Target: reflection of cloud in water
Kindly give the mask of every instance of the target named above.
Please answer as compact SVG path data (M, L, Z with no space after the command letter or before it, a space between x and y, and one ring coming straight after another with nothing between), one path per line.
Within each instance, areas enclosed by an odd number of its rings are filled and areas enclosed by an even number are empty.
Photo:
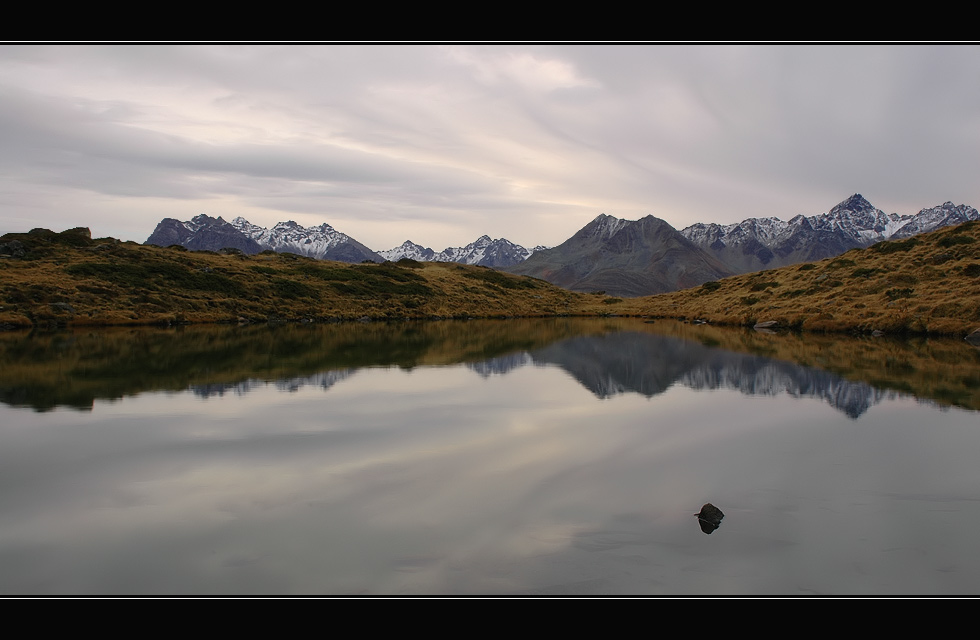
M954 521L957 511L925 509L917 500L967 495L976 484L974 415L968 416L957 431L918 428L936 415L922 407L904 407L904 422L878 412L840 441L845 417L822 405L801 410L787 395L760 404L736 393L718 393L711 399L677 383L653 403L636 392L606 403L587 391L563 368L528 355L523 366L481 381L463 367L370 368L338 385L312 375L252 386L245 397L205 403L185 392L168 398L173 408L156 412L161 393L98 408L95 421L60 411L45 416L7 410L2 465L9 479L0 493L4 567L0 588L8 593L411 594L623 595L628 594L851 592L870 584L933 592L975 592L970 518ZM727 512L722 530L706 537L691 514L709 498ZM947 523L926 554L899 551L923 544L939 517ZM887 506L888 518L869 518L869 503ZM312 393L281 393L304 380ZM844 563L861 557L861 574ZM958 572L939 574L934 567L957 566Z

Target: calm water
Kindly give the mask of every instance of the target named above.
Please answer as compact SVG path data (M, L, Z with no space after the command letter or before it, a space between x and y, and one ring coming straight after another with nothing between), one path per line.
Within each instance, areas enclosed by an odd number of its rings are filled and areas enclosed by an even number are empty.
M7 594L627 595L744 594L759 595L980 594L980 464L980 351L960 341L883 342L758 334L621 320L593 321L549 320L300 327L193 328L0 337L0 592ZM709 501L725 512L719 528L706 536L693 514Z

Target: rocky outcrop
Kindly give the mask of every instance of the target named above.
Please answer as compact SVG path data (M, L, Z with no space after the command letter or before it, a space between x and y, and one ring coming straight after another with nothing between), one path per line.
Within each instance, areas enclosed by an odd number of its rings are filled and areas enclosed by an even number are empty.
M220 217L215 218L202 214L185 223L172 218L167 218L160 222L145 243L166 247L173 245L179 245L192 250L203 250L216 251L226 248L236 248L247 254L256 254L263 251L263 247Z

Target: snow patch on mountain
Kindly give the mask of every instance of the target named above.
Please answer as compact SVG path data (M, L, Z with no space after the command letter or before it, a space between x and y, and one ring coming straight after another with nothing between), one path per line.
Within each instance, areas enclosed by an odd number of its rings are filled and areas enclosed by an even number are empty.
M405 258L421 261L448 262L495 267L511 266L522 262L535 252L547 248L539 246L529 250L504 238L492 239L487 235L483 235L475 241L463 247L449 247L439 253L408 240L398 247L376 252L387 260L395 261Z
M262 246L278 252L287 252L319 258L327 254L330 249L351 242L351 237L336 230L328 224L324 223L317 227L307 228L293 221L279 222L270 229L263 228L248 222L244 217L237 217L230 224Z
M859 194L855 194L826 213L812 216L797 215L786 222L774 217L764 218L751 218L728 225L696 223L679 232L697 245L718 250L726 246L738 246L754 240L769 248L773 248L798 233L823 232L833 234L857 247L864 247L884 240L902 238L970 220L980 219L980 215L975 208L964 205L955 206L949 201L937 207L923 209L916 215L886 214L873 206Z
M385 260L396 261L405 258L420 261L435 261L435 252L430 248L424 247L415 243L410 240L406 240L403 244L393 249L377 251Z
M600 214L584 229L588 229L590 237L609 238L628 225L631 221L614 217L606 214Z

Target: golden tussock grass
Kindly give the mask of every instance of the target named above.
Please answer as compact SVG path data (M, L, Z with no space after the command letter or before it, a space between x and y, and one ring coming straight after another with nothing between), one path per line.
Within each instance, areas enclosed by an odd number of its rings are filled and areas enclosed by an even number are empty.
M0 246L15 254L0 257L0 327L73 326L290 321L345 321L361 319L490 318L573 316L650 316L749 326L769 320L781 328L829 332L869 332L965 335L980 326L980 223L971 222L901 241L885 242L825 260L732 277L681 291L648 297L619 299L603 295L571 292L527 276L517 276L482 267L445 263L420 263L409 260L380 264L346 264L270 252L249 256L234 252L192 252L179 247L161 248L106 238L93 240L78 229L57 233L44 230L2 236Z
M645 298L630 299L622 308L630 313L692 320L699 319L718 324L751 326L759 322L774 321L778 327L810 331L964 335L980 326L980 222L967 223L900 241L882 242L865 249L852 250L834 258L732 277L689 289Z

